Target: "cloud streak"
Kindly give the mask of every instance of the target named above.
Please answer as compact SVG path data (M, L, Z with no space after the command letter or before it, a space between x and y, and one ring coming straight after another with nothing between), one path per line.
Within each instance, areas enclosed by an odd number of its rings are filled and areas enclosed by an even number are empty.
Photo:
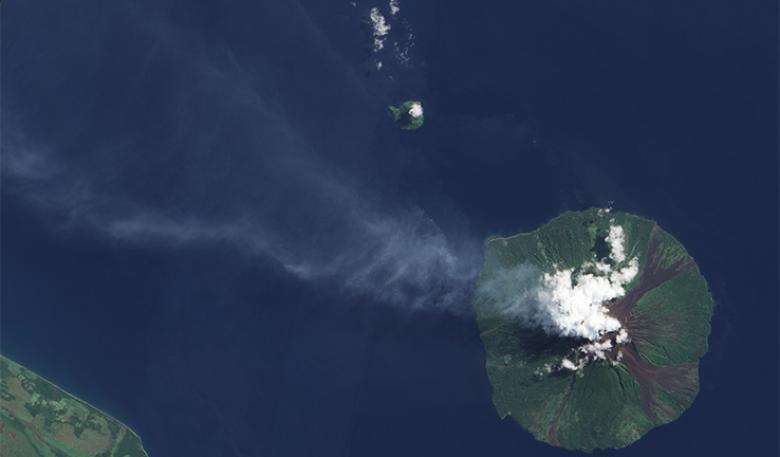
M354 112L358 105L370 110L383 103L368 93L338 54L329 51L317 29L302 15L295 34L260 41L262 55L243 56L226 42L202 39L199 34L125 5L118 6L128 29L106 31L96 48L107 53L133 35L133 51L110 76L97 69L90 54L84 54L84 66L70 61L63 78L80 81L79 89L30 101L18 97L33 97L47 89L51 79L31 81L27 74L6 79L2 165L2 193L38 210L55 230L88 229L111 239L140 245L173 248L207 244L228 248L249 259L268 258L303 281L322 281L347 293L406 308L440 309L458 313L469 309L468 291L481 263L481 243L456 227L443 227L414 201L385 194L372 177L363 176L355 158L377 154L372 122ZM12 55L29 74L40 74L51 63L30 58L36 51ZM307 87L307 81L289 81L314 69L328 82L322 89ZM269 42L279 39L302 55L292 61ZM390 24L378 22L377 38L385 39ZM109 86L119 88L94 97L91 88ZM68 116L51 123L41 112ZM56 52L72 52L76 42L63 44ZM96 103L78 103L88 95ZM30 90L15 91L14 84Z
M74 168L55 154L52 148L21 141L18 134L16 139L5 144L2 168L5 190L54 217L59 228L89 228L113 239L136 244L174 247L207 243L225 245L248 257L264 256L274 260L289 273L308 281L332 281L346 293L368 297L376 301L405 307L461 313L468 309L468 289L479 265L478 246L466 239L457 240L447 236L422 209L412 206L390 210L367 198L344 180L329 174L326 164L317 164L303 152L290 159L290 149L286 149L286 158L271 162L284 179L259 185L268 198L256 200L254 207L241 205L239 210L211 218L207 210L143 204L131 194L102 189L99 180L92 178L93 171ZM295 189L295 196L278 197Z

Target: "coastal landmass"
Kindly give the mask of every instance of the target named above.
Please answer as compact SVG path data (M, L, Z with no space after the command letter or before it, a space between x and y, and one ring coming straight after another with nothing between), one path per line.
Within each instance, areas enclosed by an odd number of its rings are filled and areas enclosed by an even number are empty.
M0 456L5 457L148 457L137 434L125 425L96 408L66 392L51 382L4 356L0 354Z
M537 439L567 449L588 451L629 446L653 428L676 420L693 402L699 391L699 360L706 352L714 303L706 282L693 258L676 239L651 220L627 213L614 213L600 208L583 211L564 213L536 230L512 236L489 238L485 245L485 263L476 288L474 304L481 337L486 351L486 370L493 389L493 402L501 419L510 416ZM596 294L600 288L610 291L603 303L583 303L581 295ZM512 288L509 295L520 298L506 306L499 303L506 291L495 292L495 284ZM511 272L509 283L496 281ZM567 309L568 296L578 299ZM585 318L575 314L585 309Z

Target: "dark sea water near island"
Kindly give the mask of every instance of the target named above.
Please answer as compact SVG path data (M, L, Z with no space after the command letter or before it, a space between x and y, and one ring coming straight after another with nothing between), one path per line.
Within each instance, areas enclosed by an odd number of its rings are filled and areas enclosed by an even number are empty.
M701 392L692 407L673 423L656 429L625 450L600 454L632 456L685 455L778 455L778 217L777 4L773 2L512 2L401 2L401 14L416 36L407 67L386 56L382 72L373 71L365 15L372 4L310 1L246 2L244 6L218 6L208 2L12 2L3 4L3 128L22 123L30 136L60 148L60 157L89 169L100 148L126 139L138 148L138 165L128 159L127 173L140 178L126 189L137 201L165 201L170 171L143 168L159 159L141 152L148 145L169 144L167 93L182 91L182 98L198 96L200 89L218 98L222 87L200 87L187 78L202 55L258 75L260 90L286 112L297 130L333 164L364 183L388 205L417 205L441 225L478 240L491 234L531 230L563 211L609 205L654 219L683 243L706 276L716 301L709 352L701 361ZM122 242L75 223L67 226L4 184L2 198L2 352L130 425L142 438L151 456L519 456L572 455L538 442L511 420L499 420L491 403L482 347L473 317L372 303L369 297L348 297L326 282L306 282L289 275L270 258L246 256L218 243L167 245ZM426 125L412 134L396 131L386 117L385 106L409 98L424 100ZM210 124L232 113L230 100L216 106L181 103L200 111L184 134L205 142ZM179 173L208 173L185 162L174 162ZM242 135L225 139L226 149L242 149ZM216 188L213 202L202 196L206 207L227 195ZM236 120L237 131L252 127Z

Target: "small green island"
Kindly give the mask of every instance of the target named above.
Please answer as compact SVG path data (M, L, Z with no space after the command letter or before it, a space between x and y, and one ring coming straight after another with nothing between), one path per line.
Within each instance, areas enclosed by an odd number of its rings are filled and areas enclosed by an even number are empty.
M627 213L614 213L605 208L565 213L535 230L507 237L492 237L485 242L485 263L473 295L477 322L486 354L486 369L492 388L493 403L501 419L510 416L537 439L557 447L588 452L598 449L627 447L654 428L675 420L692 404L699 391L699 360L707 351L714 302L699 268L682 245L653 221Z
M392 106L388 107L390 115L398 127L404 130L415 130L420 128L424 122L424 113L421 101L409 100L396 107Z
M54 384L4 356L0 355L0 455L4 457L148 457L142 445L141 439L128 427L94 407L64 391Z

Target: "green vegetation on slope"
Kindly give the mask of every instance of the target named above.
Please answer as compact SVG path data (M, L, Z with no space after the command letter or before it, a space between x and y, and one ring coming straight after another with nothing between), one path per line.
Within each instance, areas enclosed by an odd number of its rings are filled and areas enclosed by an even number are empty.
M424 122L424 116L421 112L419 116L412 116L410 113L414 105L421 106L421 101L410 100L403 103L397 107L389 106L388 110L392 119L398 127L404 130L415 130L421 127Z
M125 425L64 391L57 386L4 356L0 355L0 456L5 457L147 457L139 437Z
M710 328L709 318L712 310L711 299L700 292L706 289L706 283L696 268L690 268L676 277L647 292L638 301L630 318L639 323L633 325L636 329L634 337L640 356L657 366L679 365L686 363L695 363L707 350L707 340L698 336L709 334ZM674 303L685 303L687 306L673 306Z
M501 314L478 286L474 302L477 319L486 353L486 370L493 388L493 401L500 417L511 416L539 440L565 448L589 451L599 448L622 448L637 440L651 429L674 420L691 405L698 391L698 360L706 352L713 302L704 279L695 263L679 242L651 221L631 214L592 210L565 213L532 232L486 240L485 263L479 281L482 285L503 271L526 264L545 272L578 267L585 262L604 257L605 251L604 238L612 223L624 229L626 259L638 258L640 272L626 287L626 295L609 304L610 314L621 321L633 340L631 344L623 346L625 357L618 365L597 361L575 372L552 368L577 344L574 340L552 337Z

